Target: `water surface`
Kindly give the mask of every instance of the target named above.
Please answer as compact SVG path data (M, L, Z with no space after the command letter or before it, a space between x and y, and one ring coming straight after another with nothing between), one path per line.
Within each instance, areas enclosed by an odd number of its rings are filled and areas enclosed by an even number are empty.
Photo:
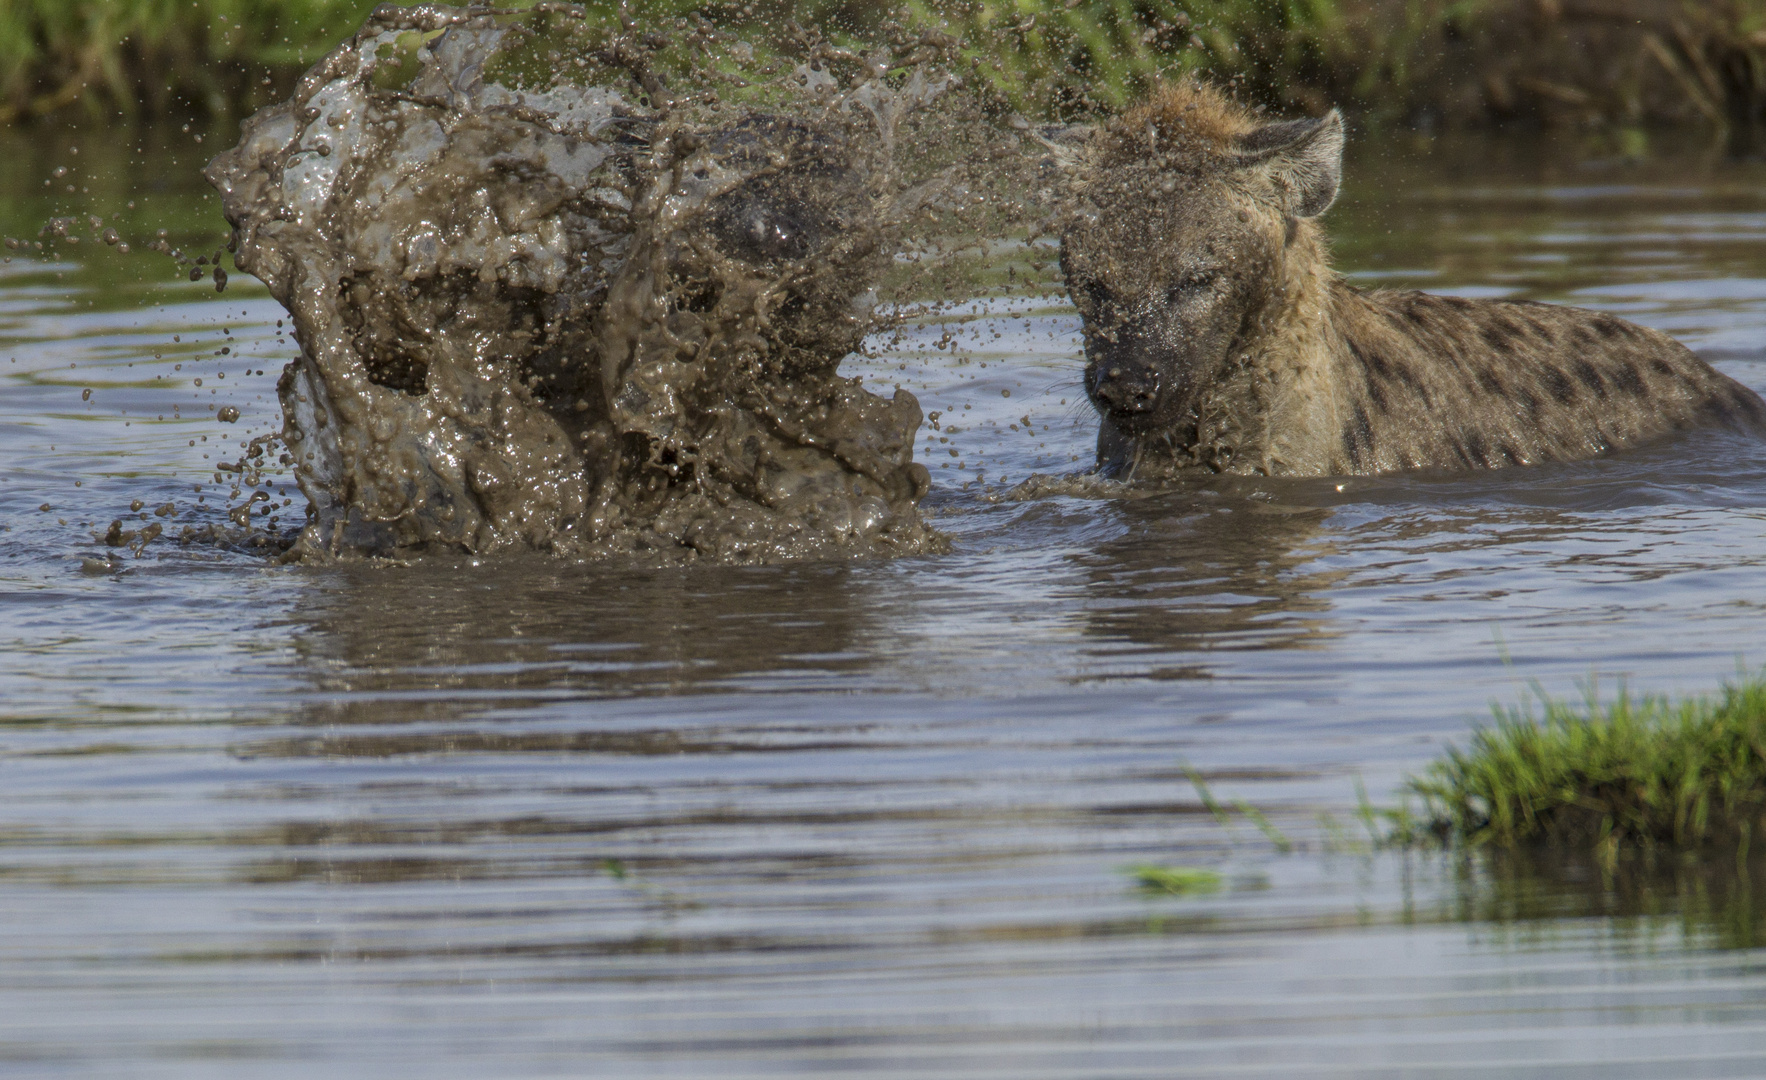
M0 145L0 232L29 237L50 214L112 214L135 251L88 247L55 264L15 252L0 274L0 1059L15 1076L1224 1076L1748 1076L1766 1072L1766 960L1757 903L1766 872L1501 865L1366 851L1355 785L1390 803L1403 777L1535 681L1549 693L1699 693L1766 658L1766 447L1732 435L1704 435L1617 458L1476 475L1288 482L1220 480L1127 501L1000 498L1025 475L1083 468L1094 426L1079 388L1078 317L1056 298L996 302L956 332L926 324L880 358L847 362L873 386L910 388L941 421L919 439L936 484L925 505L954 552L891 562L654 570L526 556L292 568L177 534L221 519L214 464L277 423L273 382L294 349L262 289L186 282L144 245L159 227L192 252L222 235L195 166L232 135L31 134ZM1656 164L1588 160L1573 147L1517 139L1379 143L1359 149L1331 225L1341 266L1361 283L1582 303L1668 330L1750 387L1766 388L1766 167L1679 148ZM1121 869L1139 861L1215 869L1223 887L1197 895L1147 895ZM1295 847L1285 853L1239 813L1225 826L1201 806L1190 768L1223 800L1257 806ZM166 527L140 554L97 541L113 520Z

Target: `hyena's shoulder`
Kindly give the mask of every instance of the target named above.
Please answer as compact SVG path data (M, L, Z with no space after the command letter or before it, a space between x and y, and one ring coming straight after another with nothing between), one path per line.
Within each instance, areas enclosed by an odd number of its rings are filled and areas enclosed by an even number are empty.
M1466 299L1413 292L1345 292L1337 309L1339 390L1346 404L1340 450L1344 471L1362 473L1421 467L1495 467L1592 456L1697 427L1716 426L1766 431L1766 404L1749 389L1722 375L1669 336L1602 312L1523 301Z

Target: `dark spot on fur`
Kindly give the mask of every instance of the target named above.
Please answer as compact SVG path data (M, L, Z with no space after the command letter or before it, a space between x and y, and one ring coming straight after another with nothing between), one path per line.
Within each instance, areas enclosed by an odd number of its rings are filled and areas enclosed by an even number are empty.
M1660 375L1672 377L1676 374L1675 369L1665 361L1659 358L1655 358L1650 361L1650 367Z
M1431 396L1427 387L1416 375L1412 368L1401 360L1393 359L1387 365L1394 378L1420 397L1425 406L1431 404Z
M1365 369L1374 373L1383 378L1391 378L1391 373L1383 357L1376 351L1370 348L1365 349L1352 339L1347 342L1352 355L1362 364Z
M1351 340L1347 343L1351 353L1363 366L1364 383L1369 397L1381 414L1389 412L1389 403L1382 380L1391 379L1391 372L1386 362L1375 350L1363 350L1355 341Z
M1352 423L1345 426L1342 437L1344 447L1353 467L1359 470L1371 456L1374 446L1374 437L1369 416L1362 405L1357 404L1355 408L1355 417Z
M1360 469L1362 465L1361 451L1353 424L1345 426L1342 433L1342 445L1353 469Z
M1509 351L1513 344L1513 333L1499 324L1491 324L1482 327L1480 333L1486 343L1494 350L1500 353Z
M1698 413L1708 422L1714 424L1729 424L1733 419L1732 408L1728 402L1717 396L1711 396L1702 401L1698 408Z
M1388 413L1389 409L1387 398L1383 387L1380 382L1371 377L1366 380L1366 387L1369 397L1378 411L1383 414Z
M1602 315L1596 318L1593 324L1593 329L1602 339L1609 340L1625 335L1626 326L1612 316Z
M1481 387L1487 392L1493 395L1502 395L1505 391L1504 386L1493 370L1486 368L1477 370L1476 377Z
M1504 441L1498 445L1498 450L1508 464L1513 465L1523 464L1519 453L1514 447Z
M1490 467L1486 444L1482 434L1476 431L1470 431L1465 438L1465 451L1473 462L1484 468Z
M1633 363L1627 361L1620 364L1612 374L1613 381L1626 393L1635 397L1645 396L1647 389L1639 371Z
M1572 363L1572 368L1578 379L1591 389L1600 400L1605 400L1608 395L1605 379L1601 375L1587 360L1578 359Z
M1554 367L1544 366L1541 370L1541 382L1554 399L1561 404L1567 405L1573 402L1577 395L1574 387L1562 371Z

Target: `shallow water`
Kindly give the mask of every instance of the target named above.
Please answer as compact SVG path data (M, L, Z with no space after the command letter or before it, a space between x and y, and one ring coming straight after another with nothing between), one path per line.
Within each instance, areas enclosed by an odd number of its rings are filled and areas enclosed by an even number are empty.
M1001 499L1009 483L1086 464L1093 426L1078 386L1077 319L1065 304L1026 299L960 331L927 325L892 353L842 370L913 391L941 425L920 435L931 523L955 538L951 555L830 565L642 570L538 557L290 568L176 534L222 518L212 465L275 424L279 308L248 280L219 295L140 249L158 226L192 251L221 233L194 167L233 133L169 133L129 171L118 139L41 131L0 145L0 232L29 236L50 213L116 213L137 250L0 266L0 1057L9 1075L863 1076L1749 1076L1766 1072L1766 967L1758 872L1601 876L1585 866L1505 868L1365 851L1355 783L1386 804L1404 775L1529 687L1699 693L1766 657L1766 446L1714 434L1608 460L1470 476L1288 482L1217 481L1137 500ZM1589 162L1552 143L1444 141L1361 147L1331 224L1341 266L1365 282L1578 302L1672 331L1747 385L1766 390L1766 167L1665 151L1659 165ZM1182 897L1143 894L1120 869L1137 861L1215 868L1221 889ZM1225 826L1206 812L1184 769L1199 769L1218 798L1257 806L1296 848L1284 853L1240 813ZM138 556L90 537L143 512L167 529Z

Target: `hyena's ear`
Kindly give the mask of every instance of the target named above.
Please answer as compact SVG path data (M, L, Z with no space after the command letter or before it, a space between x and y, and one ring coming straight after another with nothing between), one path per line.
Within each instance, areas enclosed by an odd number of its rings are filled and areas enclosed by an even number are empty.
M1334 201L1340 184L1344 134L1340 113L1334 109L1323 118L1276 123L1259 128L1239 140L1240 162L1268 175L1282 194L1285 210L1296 217L1311 218L1325 211Z

